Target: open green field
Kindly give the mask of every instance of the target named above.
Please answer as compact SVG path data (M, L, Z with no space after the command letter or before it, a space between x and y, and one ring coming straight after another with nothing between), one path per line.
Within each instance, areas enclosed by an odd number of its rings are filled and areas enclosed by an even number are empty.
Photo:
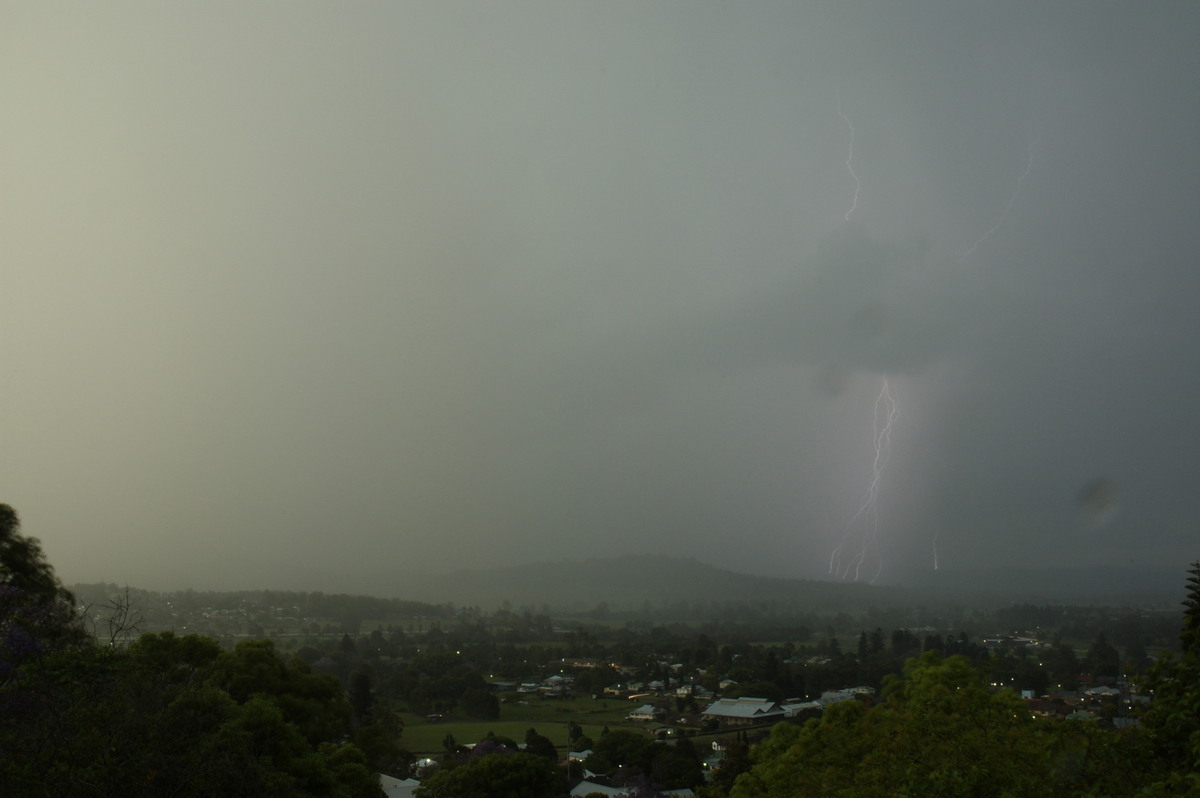
M528 719L564 723L573 720L582 724L586 721L607 724L623 722L626 715L639 705L624 698L593 698L588 695L565 699L517 698L501 701L501 719L510 714Z
M448 720L437 723L427 723L422 720L420 724L407 725L414 716L402 715L406 724L401 740L401 745L415 754L444 753L443 741L447 733L453 734L455 741L461 744L477 743L491 731L497 735L509 737L519 743L524 742L526 731L531 727L547 737L563 752L567 749L567 725L551 725L522 721L460 721ZM600 734L603 726L581 723L584 733L594 739ZM616 727L609 723L610 730Z
M481 721L449 719L438 723L428 723L423 717L407 714L401 714L406 724L400 743L406 749L415 754L421 755L445 753L442 742L447 733L451 733L459 744L475 743L486 737L489 732L508 737L519 743L523 742L527 730L531 727L554 742L563 756L567 751L567 732L565 724L549 724L518 720ZM611 730L619 728L640 731L649 736L651 727L627 722L602 724L582 722L583 733L596 741L605 725ZM726 730L718 732L700 733L690 737L694 746L707 750L714 738L737 735L740 730ZM767 726L744 728L751 733L767 731Z
M637 706L623 699L581 698L548 700L533 698L501 702L500 719L493 721L482 721L449 715L437 722L430 722L426 717L409 713L401 714L405 726L400 744L414 753L442 752L445 735L450 732L459 744L476 743L490 731L523 743L527 729L533 728L564 750L567 745L567 724L572 721L580 725L586 735L596 739L604 727L646 730L646 725L626 721L624 716Z

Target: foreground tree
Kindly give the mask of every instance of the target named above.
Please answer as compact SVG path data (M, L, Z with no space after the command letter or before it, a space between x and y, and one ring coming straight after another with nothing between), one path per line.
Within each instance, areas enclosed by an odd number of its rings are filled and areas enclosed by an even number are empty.
M0 504L0 794L7 796L121 796L131 798L177 796L377 798L383 793L362 752L354 746L333 744L348 728L349 703L335 679L310 673L305 663L286 663L268 642L246 643L227 653L212 639L197 636L145 635L128 647L97 643L82 631L68 592L59 585L35 540L18 534L15 512Z
M551 798L566 792L566 784L562 773L554 762L535 754L495 751L473 756L467 762L454 768L438 771L423 781L416 791L416 798Z
M1008 690L992 691L963 657L944 658L932 650L906 663L903 678L890 678L885 687L886 702L872 707L855 700L830 706L821 718L801 727L781 723L753 753L754 768L738 777L730 794L736 798L773 798L899 796L996 798L1071 795L1130 795L1138 781L1133 751L1125 752L1113 737L1089 726L1065 726L1032 717L1022 701ZM1117 785L1120 770L1128 772L1128 779ZM1106 792L1105 782L1117 786L1114 792Z
M0 503L0 688L12 685L5 698L20 704L16 697L21 694L15 682L21 677L23 668L57 651L86 644L89 640L74 607L74 596L62 586L44 555L38 540L21 534L18 515L10 505ZM0 715L4 715L4 704L0 702Z
M28 596L44 601L60 600L70 604L74 601L72 594L62 586L44 555L38 539L19 534L20 522L16 511L9 505L0 503L0 586L16 589Z
M1183 626L1180 634L1181 652L1179 657L1165 657L1150 668L1146 683L1153 695L1152 706L1143 721L1151 734L1154 753L1162 771L1153 784L1143 792L1146 796L1200 795L1200 560L1190 565L1187 582L1188 592L1183 602L1184 610Z

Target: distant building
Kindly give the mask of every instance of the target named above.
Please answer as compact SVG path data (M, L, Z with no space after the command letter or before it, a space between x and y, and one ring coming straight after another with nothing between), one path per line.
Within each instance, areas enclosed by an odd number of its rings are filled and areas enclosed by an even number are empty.
M666 713L665 709L648 704L640 707L627 715L627 719L639 721L656 721L661 720L665 717Z
M820 713L823 709L823 704L818 701L806 701L804 702L788 702L781 705L785 718L792 718L799 717L806 713Z
M604 796L625 796L628 794L625 788L612 786L594 781L585 779L578 784L570 791L569 795L573 798L581 798L588 795L597 794Z
M825 691L817 701L824 706L849 700L853 700L861 697L866 698L871 698L874 694L874 689L866 686L859 686L830 691Z
M778 703L766 698L741 697L739 698L723 698L714 702L702 713L704 717L716 719L725 725L745 725L771 722L785 718L785 712Z
M421 783L416 779L411 778L399 779L382 774L379 775L381 789L387 798L412 798L415 790Z
M617 798L627 798L632 788L611 786L596 780L585 779L572 788L569 794L572 798L580 798L588 795L595 794ZM692 790L684 788L680 789L663 791L661 794L675 798L689 798L695 794Z

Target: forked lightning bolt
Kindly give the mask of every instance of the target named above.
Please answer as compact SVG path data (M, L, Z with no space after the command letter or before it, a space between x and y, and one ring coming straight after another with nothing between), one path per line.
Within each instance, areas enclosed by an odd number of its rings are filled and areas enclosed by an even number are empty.
M880 392L875 402L873 422L875 454L872 469L872 476L865 499L847 524L841 542L831 554L829 571L841 579L849 578L852 572L855 582L862 576L862 569L869 559L873 559L875 567L870 580L872 584L878 577L883 565L878 545L879 526L878 499L882 473L890 454L890 435L897 412L897 405L890 389L888 378L884 376ZM838 94L836 109L839 117L846 123L849 133L845 166L855 184L850 206L843 216L845 222L849 222L857 208L861 182L853 167L855 131L853 123L844 112ZM857 541L857 552L852 556L843 553ZM860 521L862 525L861 534L855 535Z
M874 456L871 479L865 498L846 526L841 542L831 555L829 572L841 579L853 578L857 582L862 575L862 569L870 559L875 563L870 580L873 584L882 570L883 563L878 544L879 527L878 500L882 475L890 454L890 438L898 407L892 394L888 378L885 376L874 406ZM857 542L857 552L843 560L845 549L851 548Z
M854 181L855 185L850 208L844 213L844 220L849 222L857 207L858 198L861 187L861 183L853 168L855 129L851 121L842 110L839 95L836 99L837 105L837 113L846 124L849 130L849 137L847 155L845 162L847 170Z
M890 455L890 439L898 408L886 374L874 405L874 456L870 482L864 499L844 529L841 541L831 554L828 572L840 579L852 578L857 582L863 575L864 569L871 569L870 582L875 582L883 568L882 554L879 549L879 523L878 502L883 472ZM1034 164L1036 137L1028 145L1026 163L1016 182L1014 189L994 223L963 252L962 257L967 258L1001 229L1021 192ZM837 114L847 127L849 135L844 164L854 184L850 205L842 217L848 223L856 211L862 184L854 168L855 126L843 110L838 94L836 108ZM939 570L938 538L936 533L932 541L933 569Z

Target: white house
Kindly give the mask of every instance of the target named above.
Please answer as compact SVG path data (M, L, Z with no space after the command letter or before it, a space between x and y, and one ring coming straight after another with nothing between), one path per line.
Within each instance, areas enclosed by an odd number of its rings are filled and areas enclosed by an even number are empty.
M630 720L647 721L653 721L660 720L665 717L666 713L665 709L648 704L642 706L625 716Z

